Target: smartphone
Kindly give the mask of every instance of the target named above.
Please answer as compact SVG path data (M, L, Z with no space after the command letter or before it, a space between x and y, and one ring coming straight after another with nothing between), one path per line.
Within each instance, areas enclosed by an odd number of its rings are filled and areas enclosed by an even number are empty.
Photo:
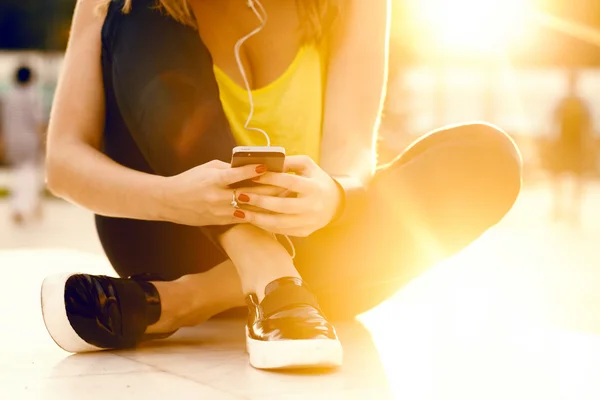
M273 146L238 146L233 149L231 165L232 168L255 164L261 164L266 166L269 172L283 172L285 160L285 150L283 147ZM246 187L255 185L255 183L251 181L244 182L238 182L230 187Z

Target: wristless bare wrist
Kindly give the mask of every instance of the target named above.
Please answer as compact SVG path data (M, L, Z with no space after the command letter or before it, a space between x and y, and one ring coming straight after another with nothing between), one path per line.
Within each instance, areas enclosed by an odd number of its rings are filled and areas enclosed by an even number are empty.
M367 198L367 193L366 188L360 179L350 176L332 176L332 178L337 185L340 192L340 202L336 213L329 225L336 225L343 224L349 221L366 206Z
M151 207L153 211L155 220L159 221L177 223L181 223L179 215L181 214L177 212L176 199L174 195L174 191L172 185L172 178L160 176L156 176L156 180L152 186L150 191Z

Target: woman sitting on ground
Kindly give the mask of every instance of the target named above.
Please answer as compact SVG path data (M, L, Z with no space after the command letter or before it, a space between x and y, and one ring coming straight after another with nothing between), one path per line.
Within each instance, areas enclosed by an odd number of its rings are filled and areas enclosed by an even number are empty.
M486 124L470 124L440 129L419 139L390 164L376 169L375 147L386 83L389 0L110 0L99 17L95 0L79 0L52 115L48 151L48 185L54 193L95 212L99 237L118 278L73 273L45 280L42 291L44 318L50 333L60 347L73 352L136 346L141 341L168 336L181 327L196 325L227 310L247 306L249 315L246 331L250 363L257 368L336 366L342 363L342 349L331 321L357 316L381 303L426 268L463 248L504 217L520 191L520 157L511 139L499 129ZM245 128L249 110L254 109L250 126L267 131L273 145L286 147L285 172L268 171L262 164L230 168L231 154L235 145L265 145L263 134ZM264 27L235 51L238 41L262 25L266 15ZM233 190L230 185L250 180L259 183ZM293 249L283 236L290 236Z

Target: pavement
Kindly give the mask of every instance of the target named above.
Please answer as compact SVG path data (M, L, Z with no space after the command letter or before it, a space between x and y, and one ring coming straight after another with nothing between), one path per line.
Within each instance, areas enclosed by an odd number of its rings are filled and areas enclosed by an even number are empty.
M4 271L0 292L0 398L71 399L189 398L224 399L493 399L596 400L600 398L600 212L600 184L592 183L586 195L583 224L579 227L548 219L551 197L546 181L528 185L508 218L465 251L424 274L380 307L360 317L358 321L337 326L346 352L344 368L326 373L273 373L257 371L249 367L244 349L243 324L238 321L215 321L181 331L169 339L129 351L71 355L58 348L46 334L39 308L39 285L45 275L65 271L111 273L95 234L92 216L86 211L57 200L46 201L44 222L20 229L10 224L6 202L0 202L0 269Z

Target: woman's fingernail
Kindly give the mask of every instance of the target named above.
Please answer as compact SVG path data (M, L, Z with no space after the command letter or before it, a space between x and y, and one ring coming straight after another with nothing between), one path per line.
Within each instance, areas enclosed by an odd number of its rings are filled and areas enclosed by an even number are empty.
M244 194L240 194L238 197L238 200L242 202L244 202L246 203L250 201L250 199L248 195Z
M240 210L236 210L234 213L234 217L241 219L245 219L245 214L244 212Z
M260 174L265 173L267 171L267 167L264 165L260 165L256 167L255 171Z

